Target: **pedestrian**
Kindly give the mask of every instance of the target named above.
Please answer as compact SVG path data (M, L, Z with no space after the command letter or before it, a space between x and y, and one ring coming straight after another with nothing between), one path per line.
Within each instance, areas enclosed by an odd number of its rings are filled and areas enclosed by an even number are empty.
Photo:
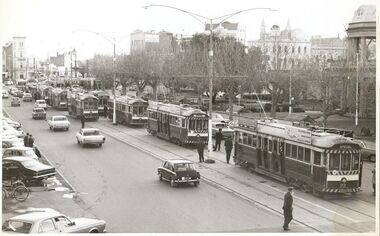
M227 164L229 164L231 152L233 147L233 141L232 143L231 137L228 137L224 144L226 153L226 160Z
M205 145L201 139L199 133L197 136L197 149L199 157L199 162L204 162L204 149Z
M31 133L28 140L28 147L29 147L33 148L34 144L34 139Z
M373 194L375 197L376 193L376 169L374 165L374 169L372 171L372 178L373 190Z
M282 208L284 212L284 220L283 229L287 231L288 229L289 231L289 224L293 218L292 213L293 207L292 209L293 199L293 187L289 187L288 190L288 191L284 196L284 201L283 208Z
M216 143L214 149L215 152L218 148L218 151L220 151L221 142L223 137L222 130L220 127L218 131L215 135Z
M80 118L81 120L82 129L83 128L85 128L85 118L83 114L82 114Z
M104 111L103 109L104 117L105 118L107 118L108 113L108 109L107 105L104 105Z
M29 133L28 133L24 136L23 140L25 148L26 147L28 147L29 141Z

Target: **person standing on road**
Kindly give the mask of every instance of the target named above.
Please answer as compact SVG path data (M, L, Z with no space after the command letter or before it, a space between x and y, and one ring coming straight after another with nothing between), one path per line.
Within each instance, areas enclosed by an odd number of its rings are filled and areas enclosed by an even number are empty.
M107 118L108 113L108 109L107 105L104 105L104 111L103 109L104 117L105 118Z
M29 147L33 148L34 144L34 139L31 133L28 140L28 147Z
M293 199L293 187L289 187L288 190L288 191L284 196L284 203L282 208L284 212L284 220L283 229L287 231L288 229L289 231L289 224L293 218L292 213L293 207L292 209Z
M215 135L216 143L214 149L215 152L218 148L218 151L220 151L221 142L223 137L222 130L220 127L218 131Z
M85 128L85 118L83 114L82 114L80 118L81 120L81 124L82 128Z
M374 169L372 171L372 178L373 190L373 194L375 197L376 193L376 166L374 166Z
M197 136L197 149L199 157L199 162L204 162L204 147L205 145L201 139L199 133Z
M23 140L25 148L26 147L28 147L29 143L29 133L28 133L24 136Z
M227 141L226 139L224 146L225 144L226 156L226 160L227 164L229 164L231 152L233 147L233 143L230 136L229 138L228 136Z

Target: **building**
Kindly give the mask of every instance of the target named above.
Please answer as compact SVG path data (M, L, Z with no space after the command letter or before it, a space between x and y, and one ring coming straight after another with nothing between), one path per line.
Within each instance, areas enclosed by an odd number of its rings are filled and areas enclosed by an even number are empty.
M146 52L158 52L162 55L163 54L172 54L177 41L174 39L173 34L169 32L163 31L157 33L154 31L144 32L140 30L135 30L131 35L130 50L131 54Z
M231 37L236 39L237 41L243 43L245 46L246 34L246 30L237 23L233 23L226 21L220 24L212 24L212 29L215 35L216 35L223 38L227 37ZM206 24L205 27L205 33L209 35L210 28L210 24Z
M311 43L300 29L291 29L289 19L285 29L281 31L279 25L273 25L268 33L266 32L266 28L264 20L262 20L260 31L260 39L247 42L248 47L258 47L266 57L267 70L279 70L300 69L307 65L311 56Z
M338 37L323 38L318 35L314 35L316 36L312 36L310 41L311 43L311 54L312 58L316 61L338 61L342 60L346 58L346 42Z
M3 49L2 55L3 63L2 67L4 72L3 77L14 80L21 79L27 79L27 65L28 61L26 57L26 48L25 44L26 40L26 37L13 37L11 41L6 44L2 49Z
M56 56L53 56L49 58L49 71L51 75L55 75L61 77L63 77L70 76L72 72L73 61L71 52L67 52L60 54L57 52Z

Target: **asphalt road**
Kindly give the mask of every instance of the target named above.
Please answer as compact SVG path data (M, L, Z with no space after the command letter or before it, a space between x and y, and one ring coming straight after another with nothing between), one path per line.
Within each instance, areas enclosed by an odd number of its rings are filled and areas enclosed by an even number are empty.
M24 131L31 133L40 149L76 189L80 193L77 202L79 206L97 217L107 221L108 232L183 232L276 232L281 230L282 217L262 209L257 206L209 184L202 182L199 187L187 186L172 188L168 183L160 182L157 177L156 170L162 162L128 145L107 136L103 147L83 147L76 144L75 133L80 129L80 121L71 119L71 126L69 131L50 131L45 120L32 120L31 115L33 104L22 102L20 107L10 107L10 99L3 101L3 108L16 120L22 123ZM48 110L48 116L61 113L54 110Z

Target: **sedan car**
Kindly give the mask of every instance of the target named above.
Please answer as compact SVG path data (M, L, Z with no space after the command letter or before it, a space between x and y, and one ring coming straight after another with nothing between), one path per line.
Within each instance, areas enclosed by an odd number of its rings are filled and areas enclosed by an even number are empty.
M37 108L44 108L45 110L47 109L47 105L45 100L36 100L35 104L33 105Z
M25 101L33 101L32 95L29 93L24 93L22 100Z
M17 97L12 97L11 104L12 108L14 106L20 106L20 99Z
M15 178L19 179L26 184L33 182L38 182L51 177L55 176L56 172L54 167L42 163L37 160L28 157L16 156L11 157L7 157L2 159L2 166L3 164L2 170L3 180L10 180Z
M6 122L9 126L11 126L16 129L19 130L20 130L22 126L21 123L17 122L18 121L13 121L12 119L5 117L3 117L2 120Z
M195 164L190 161L186 160L179 159L181 160L167 160L164 162L162 167L158 167L158 172L159 180L162 181L162 180L169 181L172 187L176 186L176 184L181 183L193 183L195 187L196 185L197 187L200 182L200 173L195 169L194 165Z
M9 98L9 95L7 91L3 90L2 93L2 98L5 99Z
M32 112L32 118L35 119L46 119L46 113L45 109L41 108L34 108Z
M4 125L4 123L3 123L2 127L3 131L2 134L3 138L5 136L15 136L19 138L23 138L25 135L22 130L17 130L11 126L9 125Z
M68 120L66 116L58 115L60 116L53 116L49 118L48 123L49 129L55 131L53 130L59 129L63 129L68 131L70 126L70 122Z
M215 134L220 130L218 129L222 129L222 132L223 138L231 137L232 139L234 132L234 130L228 127L227 124L228 123L220 122L213 122L212 125L212 135L214 138Z
M59 233L106 233L106 222L102 220L86 218L75 218L71 219L64 215L58 212L52 211L50 212L36 212L19 215L6 220L3 224L2 228L3 232L10 233L24 233L33 234L46 233L50 234Z
M82 128L76 135L77 143L80 144L84 145L87 144L97 144L100 148L105 141L105 137L104 136L100 134L99 130L96 128Z
M5 149L3 149L3 153L2 157L5 158L5 157L18 156L28 157L34 159L38 160L38 156L35 153L33 148L29 147L22 146L18 145L20 146L16 146Z
M20 146L24 146L24 143L20 140L17 138L6 138L8 137L4 138L3 136L2 141L2 147L4 151L7 148L15 147Z

